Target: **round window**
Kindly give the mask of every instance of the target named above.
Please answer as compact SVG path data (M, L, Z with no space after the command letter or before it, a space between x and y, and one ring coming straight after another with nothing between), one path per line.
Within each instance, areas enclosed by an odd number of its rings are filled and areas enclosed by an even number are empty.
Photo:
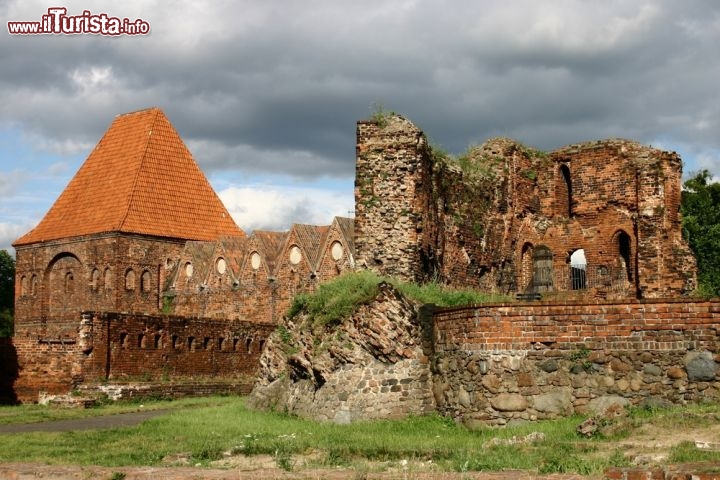
M253 252L251 255L250 260L252 269L257 270L260 268L261 264L261 257L258 252Z
M333 259L333 260L338 261L342 259L344 251L343 247L341 243L337 241L335 241L331 246L331 255Z
M298 246L292 246L290 250L289 257L290 262L295 265L299 263L302 259L302 255L301 251Z
M225 260L223 259L225 258L218 258L216 262L216 269L218 273L222 275L226 272L227 265Z

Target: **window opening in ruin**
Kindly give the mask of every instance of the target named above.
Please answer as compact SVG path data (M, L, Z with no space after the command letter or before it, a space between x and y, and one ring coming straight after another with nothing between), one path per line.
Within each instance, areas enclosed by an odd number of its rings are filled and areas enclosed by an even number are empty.
M135 289L135 274L133 270L129 268L126 272L125 277L125 288L130 291Z
M587 288L587 261L585 255L584 249L577 249L570 256L570 268L571 290L579 290Z
M203 347L205 350L209 350L211 347L211 341L210 337L205 337L203 343Z
M146 337L143 333L139 333L141 334L138 334L138 348L142 349L146 348Z
M104 272L104 287L106 291L108 291L112 289L112 273L110 268L106 268Z
M141 279L141 291L144 292L150 292L151 290L151 275L149 271L146 270L142 272Z
M631 238L626 232L621 230L617 235L618 249L619 254L618 259L620 270L625 276L628 281L632 282L633 280L631 260Z
M30 294L34 297L37 293L37 275L33 274L30 284Z
M120 346L123 348L127 348L127 338L128 334L126 332L122 332L120 335Z
M239 340L238 338L234 338L233 341L233 351L237 351L238 349L239 344Z
M262 352L265 344L265 340L264 339L260 339L259 344L259 352Z
M247 353L251 353L252 351L252 340L251 338L247 338L245 344L245 349Z
M225 339L223 337L219 337L218 339L217 346L218 351L222 351L223 349Z
M194 337L190 336L192 337L188 337L187 342L188 346L188 350L193 351L194 351Z
M27 295L28 287L28 281L26 276L22 276L21 279L20 286L21 284L20 291L20 295L23 296Z
M72 294L74 290L74 280L73 273L71 272L67 272L65 276L65 293L70 294Z
M531 291L539 293L551 291L553 286L553 253L547 246L536 246L533 251L533 265L532 284Z
M154 339L154 347L155 349L159 349L162 348L161 338L161 334L155 334Z
M92 270L91 278L90 287L93 292L95 292L99 289L100 281L100 271L96 268Z
M556 201L558 214L569 217L572 217L572 187L570 171L569 167L566 165L561 165L559 169L558 181L556 183Z
M172 348L175 349L179 347L178 336L176 335L172 335Z
M185 274L188 279L191 278L192 278L194 272L194 268L192 264L189 262L188 261L185 265Z

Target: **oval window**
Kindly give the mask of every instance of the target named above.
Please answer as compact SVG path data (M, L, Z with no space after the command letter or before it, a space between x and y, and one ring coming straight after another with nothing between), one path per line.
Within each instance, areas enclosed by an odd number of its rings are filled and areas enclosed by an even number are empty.
M218 258L216 262L216 269L218 273L222 275L226 272L227 265L225 260L223 259L225 258Z
M300 248L297 246L292 246L290 250L289 257L290 262L295 265L299 263L300 262L302 258L302 254Z
M260 268L261 264L261 258L258 252L253 252L251 255L250 260L252 269L257 270Z
M337 241L334 241L331 247L331 255L333 259L333 260L338 261L343 258L344 249L341 243Z

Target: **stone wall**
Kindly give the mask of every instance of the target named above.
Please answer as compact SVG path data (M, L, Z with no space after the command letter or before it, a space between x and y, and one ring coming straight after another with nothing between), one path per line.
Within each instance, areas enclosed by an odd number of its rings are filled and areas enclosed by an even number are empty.
M503 425L513 421L549 418L602 409L610 403L629 403L680 404L720 398L720 386L716 374L720 343L717 335L720 328L720 301L649 301L587 303L582 302L491 305L456 309L437 310L434 315L433 391L438 410L467 424Z
M306 315L290 320L271 336L260 360L260 369L254 389L248 400L248 405L258 408L279 410L317 420L344 423L366 419L400 418L412 414L423 414L434 410L428 359L429 343L423 341L422 327L416 314L416 307L388 284L382 283L376 298L368 304L360 306L350 317L337 324L321 326L311 324L313 320Z

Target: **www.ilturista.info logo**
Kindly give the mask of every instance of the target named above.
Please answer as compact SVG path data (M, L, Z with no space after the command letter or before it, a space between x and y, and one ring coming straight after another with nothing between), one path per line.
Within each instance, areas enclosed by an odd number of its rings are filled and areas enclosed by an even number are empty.
M116 36L121 35L147 35L150 31L150 24L142 19L131 21L127 18L110 17L107 13L93 14L88 10L84 10L82 14L74 16L68 15L66 7L52 7L47 9L47 14L42 15L41 21L7 21L8 30L9 34L26 35L53 34L91 34Z

